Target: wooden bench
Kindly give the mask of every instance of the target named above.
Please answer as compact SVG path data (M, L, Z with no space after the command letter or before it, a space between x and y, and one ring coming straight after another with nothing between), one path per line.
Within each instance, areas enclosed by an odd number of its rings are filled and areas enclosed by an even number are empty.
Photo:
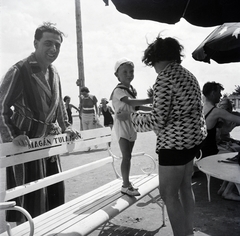
M156 164L152 157L144 153L139 153L133 154L133 156L146 155L151 163L150 168L142 168L145 173L129 177L134 185L138 187L141 194L139 197L130 197L120 192L122 181L121 177L117 170L115 163L120 157L115 156L108 147L108 143L111 142L111 132L110 128L101 128L93 130L81 131L81 138L72 142L66 134L37 139L31 139L32 143L31 147L18 147L11 143L5 143L0 145L0 165L1 171L6 167L39 159L57 154L64 155L60 158L67 158L71 153L78 157L77 152L86 150L88 147L96 145L103 145L107 153L107 157L79 166L70 169L54 175L11 189L1 192L1 199L0 208L3 210L19 210L28 217L28 221L11 229L12 235L16 236L29 235L87 235L138 201L147 195L154 199L151 192L158 188L159 184L158 179L158 175L153 173ZM108 183L101 186L68 202L33 219L28 214L24 209L14 206L14 202L7 202L7 201L44 187L60 182L103 166L111 163L117 178ZM164 205L161 200L155 202L162 208L163 218L163 224L165 226ZM0 235L9 235L9 229ZM85 183L76 183L80 185Z

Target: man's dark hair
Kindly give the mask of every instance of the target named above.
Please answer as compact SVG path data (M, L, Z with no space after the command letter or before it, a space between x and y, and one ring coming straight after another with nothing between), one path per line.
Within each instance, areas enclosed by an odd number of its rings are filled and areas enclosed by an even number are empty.
M60 36L61 40L62 43L63 39L63 35L64 36L66 35L55 27L55 25L57 25L50 22L44 22L43 25L39 26L36 30L35 32L34 39L39 41L42 37L44 32L47 32L55 34Z
M145 51L142 60L147 66L154 66L154 64L160 61L175 61L180 64L182 60L181 57L184 57L181 53L183 49L183 46L179 44L179 43L176 39L169 37L164 39L159 36L158 36L156 40L153 43L149 44L148 48Z
M206 97L211 94L212 91L218 91L220 88L220 91L224 90L224 88L222 84L214 82L208 82L204 84L202 91L204 96Z

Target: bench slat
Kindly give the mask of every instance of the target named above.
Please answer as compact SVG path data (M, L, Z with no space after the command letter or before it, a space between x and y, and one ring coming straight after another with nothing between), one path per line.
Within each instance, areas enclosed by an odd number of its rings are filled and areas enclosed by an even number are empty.
M38 145L32 145L35 147L21 147L17 146L12 143L6 143L0 144L0 156L1 154L0 163L0 168L4 168L6 167L23 163L55 155L69 153L77 151L81 151L84 150L90 146L111 142L111 130L107 128L101 128L94 131L81 131L82 138L74 141L75 142L68 141L66 134L54 136L49 136L45 138L31 139L32 143L38 143ZM41 148L39 143L41 143ZM34 150L34 155L32 154Z
M80 219L84 222L91 222L93 225L96 215L102 214L101 208L103 208L104 218L104 222L106 218L106 214L111 218L118 214L125 209L133 204L158 187L158 178L156 174L153 174L148 176L144 175L136 176L132 176L131 180L139 189L141 196L137 197L129 197L120 193L120 188L123 180L118 179L73 200L40 216L36 217L34 220L36 228L35 231L35 235L53 235L57 234L61 235L61 230L65 233L74 232L74 227L68 230L68 227L72 227L73 224L77 223L77 228L79 233L85 232L84 224L78 225ZM28 230L23 230L25 222L23 225L18 226L18 230L12 229L14 235L18 236L23 235L27 235ZM100 225L95 223L95 229ZM89 211L94 212L89 215ZM86 227L92 231L92 228ZM81 234L75 234L78 235L83 235Z
M5 199L5 201L12 199L37 190L45 187L65 180L71 178L75 176L100 167L113 162L112 158L111 156L103 159L74 168L65 171L54 175L52 175L43 179L40 179L24 185L17 187L13 189L10 189L5 192L5 191L0 193L0 199Z
M67 134L59 134L61 135L50 136L38 138L31 139L32 142L37 144L35 146L30 149L35 150L37 150L42 148L43 146L51 148L51 147L58 146L69 141L69 138L67 138ZM107 136L111 136L111 130L108 126L104 128L97 128L99 129L81 131L80 134L81 138L77 140L85 140L93 139L98 137ZM16 153L21 153L29 151L29 147L23 147L14 145L12 142L8 142L10 143L1 143L0 146L0 156L2 157L8 155L12 155Z
M120 191L122 183L122 179L118 178L102 186L72 200L35 218L34 217L35 231L34 235L39 236L45 235L49 236L56 235L86 235L90 233L98 227L111 219L147 195L159 187L157 174L151 174L143 172L146 174L135 176L130 176L130 179L139 189L141 196L137 197L130 197L121 193ZM109 127L85 131L81 131L81 138L72 142L66 134L35 139L31 139L32 143L30 147L18 147L10 143L0 144L0 168L3 168L59 154L68 156L70 152L77 156L86 149L91 146L102 144L107 145L111 140L111 130ZM5 201L12 199L17 197L65 180L95 169L110 163L114 166L114 158L121 159L121 157L117 157L108 149L111 156L67 170L63 172L41 179L26 184L6 191L0 192L0 200L4 197ZM29 227L28 222L26 222L12 229L12 235L17 236L25 236L29 235ZM132 156L147 155L144 153L137 153ZM2 236L8 235L5 231Z
M126 195L120 198L113 204L100 209L89 216L74 224L59 234L57 235L65 235L69 233L77 232L76 236L77 235L86 235L92 232L101 225L107 222L126 209L141 199L149 193L158 188L158 178L156 175L156 177L147 182L144 186L138 188L141 195L142 196L134 197L130 197Z
M92 213L105 206L111 204L123 195L119 192L122 184L122 180L113 181L106 185L97 189L97 192L95 191L86 198L82 199L82 197L78 198L78 201L70 202L64 209L60 211L58 215L55 215L55 219L51 220L49 226L55 228L53 224L57 224L57 229L60 233L60 229L65 229L68 221L74 221L77 216L81 214L83 218L88 217ZM141 175L131 179L136 185L140 185L146 182L146 175ZM61 222L55 220L57 219L62 219ZM44 230L46 230L45 223L43 226ZM43 221L41 220L39 223Z

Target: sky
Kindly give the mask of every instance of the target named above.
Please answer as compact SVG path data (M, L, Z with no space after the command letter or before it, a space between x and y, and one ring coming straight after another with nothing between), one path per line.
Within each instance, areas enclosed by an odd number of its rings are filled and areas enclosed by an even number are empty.
M135 20L128 16L117 11L111 0L107 8L102 0L80 0L81 6L82 31L83 45L83 57L85 84L89 89L91 94L95 95L99 101L104 97L109 98L111 93L118 81L114 74L114 66L116 61L122 57L126 57L132 60L135 65L135 76L132 84L136 89L138 93L138 98L145 98L147 95L147 89L154 84L157 75L154 69L150 67L146 67L141 61L144 51L150 42L154 41L160 32L165 37L175 37L184 47L184 57L182 65L193 73L198 80L201 88L207 81L215 81L221 83L225 89L223 93L231 93L235 90L235 86L240 84L240 63L218 64L211 60L211 64L195 61L192 57L192 53L198 46L216 27L209 27L205 28L192 25L183 19L174 25L145 20ZM79 87L75 85L78 77L75 8L75 0L0 0L0 25L1 29L0 34L0 76L2 78L9 68L18 61L28 56L34 51L33 42L33 38L36 28L44 22L48 21L56 23L56 27L63 31L66 35L62 44L59 56L54 63L61 77L62 92L63 96L68 95L71 97L71 103L77 106L79 103Z

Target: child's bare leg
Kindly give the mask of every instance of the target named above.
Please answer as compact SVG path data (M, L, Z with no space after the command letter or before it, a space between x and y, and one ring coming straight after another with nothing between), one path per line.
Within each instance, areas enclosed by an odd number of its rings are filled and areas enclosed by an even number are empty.
M122 138L120 138L119 143L120 148L122 155L121 171L123 180L123 187L128 187L130 184L129 177L130 173L131 161L131 155L134 144L134 142L130 142L129 140Z

